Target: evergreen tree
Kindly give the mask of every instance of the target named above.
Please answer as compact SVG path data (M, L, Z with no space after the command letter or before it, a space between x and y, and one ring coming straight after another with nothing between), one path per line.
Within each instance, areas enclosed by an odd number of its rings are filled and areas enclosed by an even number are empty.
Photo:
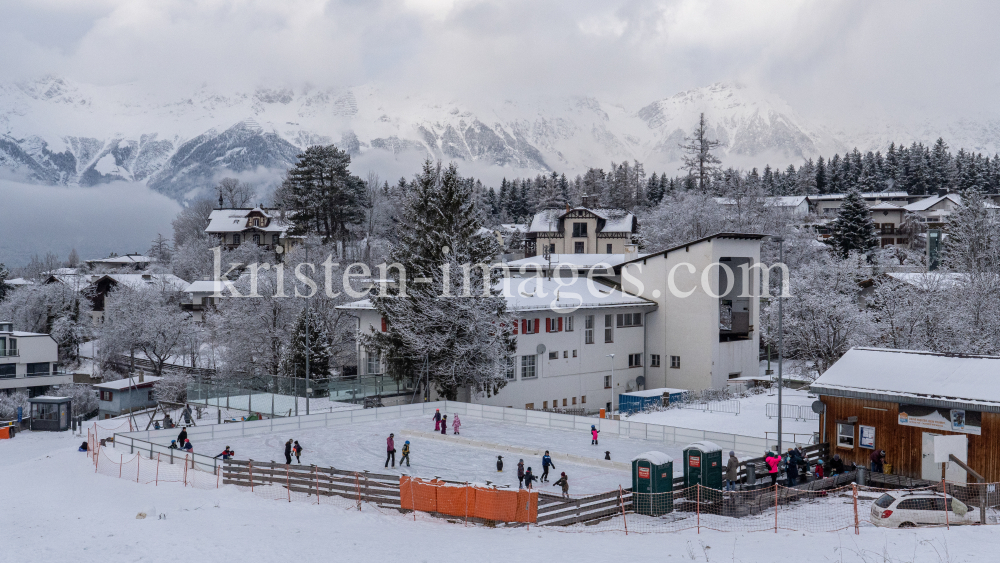
M6 297L9 287L6 283L9 273L4 264L0 262L0 302L2 302Z
M662 200L665 194L664 186L657 174L654 172L648 181L646 192L646 196L651 205L658 205Z
M506 312L506 299L492 291L501 280L499 269L488 268L492 259L501 249L494 237L477 234L481 226L472 196L454 164L445 169L427 160L405 203L404 223L399 231L399 243L393 247L388 262L403 264L406 280L429 279L428 283L411 283L372 297L373 306L386 321L386 330L363 334L361 340L365 348L383 353L388 372L398 380L416 376L426 360L429 381L442 396L454 401L460 388L468 388L474 393L493 394L505 385L507 365L517 345L512 333L514 317Z
M721 162L711 151L720 146L720 141L708 139L707 123L705 119L704 113L700 113L699 122L692 137L685 137L685 143L678 146L687 154L683 157L683 165L680 169L688 171L688 176L696 179L698 189L705 193L708 189L710 178L713 171L717 170Z
M309 146L304 153L298 154L298 161L287 173L276 197L290 210L295 212L289 216L293 226L290 234L303 235L311 232L318 233L327 242L345 242L349 237L349 227L360 223L364 217L363 203L365 199L364 182L348 170L351 160L350 155L333 145L325 146Z
M287 351L287 357L284 368L284 372L292 377L301 378L306 378L306 355L309 359L309 378L314 379L328 377L330 373L331 351L330 339L324 330L324 323L317 311L311 310L308 315L303 307L296 321L292 334L290 346ZM309 340L306 346L307 319Z
M851 251L867 253L874 249L878 243L869 208L857 190L851 190L844 199L836 218L831 224L832 235L830 240L832 245L841 257L846 258Z
M935 143L930 155L930 193L940 190L943 191L950 191L952 186L951 162L951 156L948 150L948 145L944 142L943 138L939 138Z
M817 193L822 194L828 193L828 185L826 168L826 164L822 156L820 156L817 161L816 167L815 180Z

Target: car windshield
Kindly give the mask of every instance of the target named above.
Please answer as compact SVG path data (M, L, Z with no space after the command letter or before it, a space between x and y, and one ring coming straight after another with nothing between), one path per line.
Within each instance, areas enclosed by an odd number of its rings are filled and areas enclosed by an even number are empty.
M895 498L891 495L887 494L883 494L882 496L875 501L875 505L882 509L887 508L894 502Z

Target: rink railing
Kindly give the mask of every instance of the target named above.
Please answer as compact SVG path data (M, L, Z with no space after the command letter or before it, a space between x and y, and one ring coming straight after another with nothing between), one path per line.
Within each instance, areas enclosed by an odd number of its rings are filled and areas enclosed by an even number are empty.
M201 426L187 426L187 436L197 452L201 443L264 434L297 432L306 430L368 423L378 421L424 416L431 417L438 408L445 414L457 414L464 417L555 429L588 432L593 424L606 436L619 436L666 444L684 444L702 441L710 441L720 446L724 451L761 452L775 448L777 440L648 423L606 419L556 413L447 401L437 401L416 404L338 411L307 415ZM179 432L179 428L115 433L115 443L129 447L132 452L137 450L170 453L162 451ZM215 473L220 463L211 456L219 452L206 452L212 455L194 454L195 468ZM788 446L805 444L794 444L786 441Z

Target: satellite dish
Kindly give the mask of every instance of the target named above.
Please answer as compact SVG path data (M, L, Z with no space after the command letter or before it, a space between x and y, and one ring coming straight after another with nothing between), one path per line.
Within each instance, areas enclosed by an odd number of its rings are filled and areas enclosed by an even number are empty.
M635 382L637 386L641 386L644 387L645 385L645 380L644 376L638 376L635 378Z
M536 353L540 355L545 353L546 349L545 345L541 343L537 345L536 349Z
M625 384L625 390L628 391L635 389L635 380L633 379L628 381L630 382Z
M811 406L814 413L821 414L825 412L825 404L818 400L813 402Z

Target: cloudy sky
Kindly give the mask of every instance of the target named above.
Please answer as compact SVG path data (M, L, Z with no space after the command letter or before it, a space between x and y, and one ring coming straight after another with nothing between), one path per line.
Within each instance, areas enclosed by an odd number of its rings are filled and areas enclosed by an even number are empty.
M465 98L550 94L589 94L636 105L718 81L737 80L772 89L805 111L918 111L946 114L990 110L1000 83L1000 45L993 27L1000 18L999 2L768 1L432 0L5 0L0 3L0 69L7 80L53 73L96 85L135 81L158 91L208 84L237 86L284 85L346 86L377 82L426 93L441 91Z

